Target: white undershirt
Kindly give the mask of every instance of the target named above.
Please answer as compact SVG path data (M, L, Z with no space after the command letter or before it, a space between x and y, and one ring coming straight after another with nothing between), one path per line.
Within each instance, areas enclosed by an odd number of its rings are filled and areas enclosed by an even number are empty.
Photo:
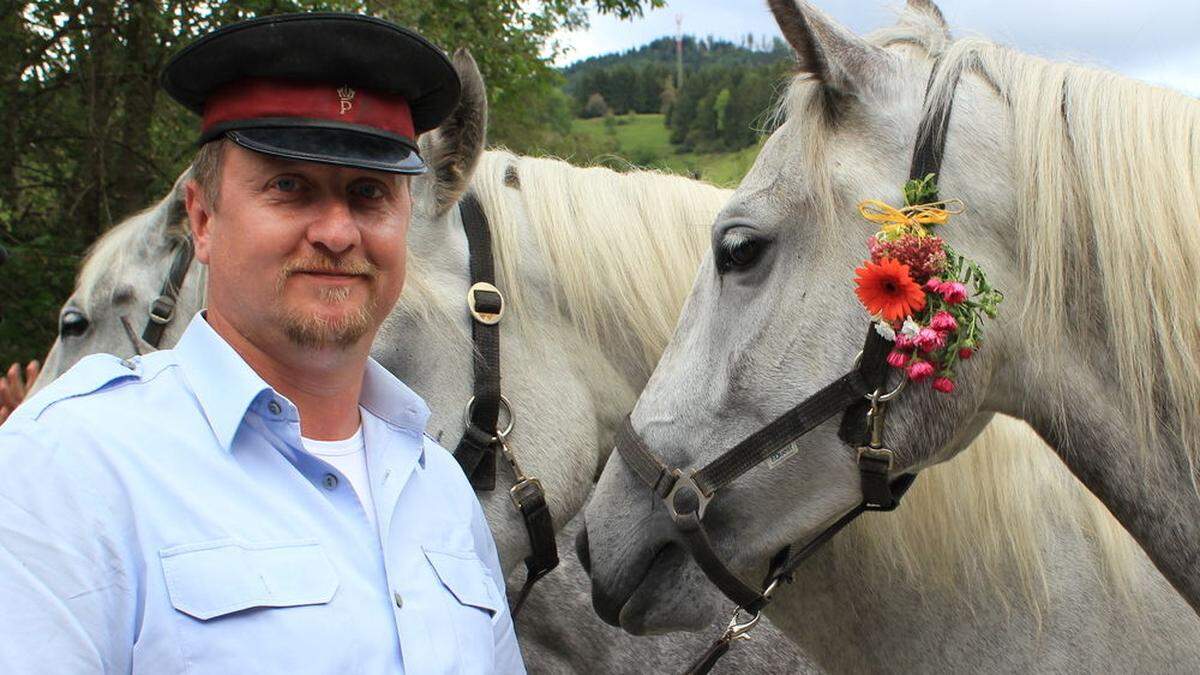
M344 440L324 441L301 437L301 441L306 451L331 465L340 471L350 483L364 509L373 529L376 527L375 510L367 471L364 440L361 425L354 435Z

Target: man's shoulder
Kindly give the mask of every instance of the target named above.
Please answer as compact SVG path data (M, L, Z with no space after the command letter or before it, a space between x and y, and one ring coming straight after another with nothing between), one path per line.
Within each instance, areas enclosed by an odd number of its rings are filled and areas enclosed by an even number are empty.
M104 394L152 381L173 362L167 352L157 352L148 356L123 359L110 354L94 354L86 356L52 382L28 399L14 412L13 417L36 421L52 410L82 406L105 400Z

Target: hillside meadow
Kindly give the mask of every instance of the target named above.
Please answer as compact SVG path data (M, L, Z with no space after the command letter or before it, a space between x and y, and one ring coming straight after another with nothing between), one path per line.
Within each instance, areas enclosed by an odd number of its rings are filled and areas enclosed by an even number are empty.
M761 147L761 143L734 152L718 153L677 152L669 140L670 131L665 125L664 114L628 114L589 119L577 119L572 121L572 131L591 138L594 146L604 148L604 152L590 157L565 158L575 164L600 164L619 169L632 167L656 169L703 180L722 187L735 187L750 169Z

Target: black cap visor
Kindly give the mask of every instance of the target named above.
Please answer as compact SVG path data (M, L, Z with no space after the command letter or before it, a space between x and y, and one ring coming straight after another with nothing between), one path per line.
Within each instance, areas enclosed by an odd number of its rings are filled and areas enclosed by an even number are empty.
M401 174L422 174L427 170L412 141L399 136L366 131L350 127L313 126L267 126L243 127L224 131L225 136L239 145L252 151L283 158ZM294 125L297 120L287 120Z

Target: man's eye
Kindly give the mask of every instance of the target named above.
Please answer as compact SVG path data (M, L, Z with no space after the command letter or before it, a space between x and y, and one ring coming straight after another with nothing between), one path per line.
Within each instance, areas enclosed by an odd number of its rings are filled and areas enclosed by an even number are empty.
M352 187L351 191L354 196L370 200L375 200L383 198L385 194L382 188L378 185L371 183L360 183Z
M280 177L272 180L272 187L283 192L294 192L299 190L300 186L300 182L295 177Z

